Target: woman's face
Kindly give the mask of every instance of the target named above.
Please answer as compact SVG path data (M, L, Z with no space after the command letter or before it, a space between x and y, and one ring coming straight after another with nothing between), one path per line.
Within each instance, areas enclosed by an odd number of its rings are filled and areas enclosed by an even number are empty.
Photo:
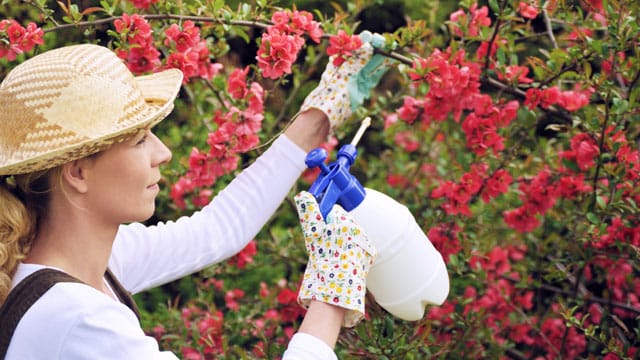
M132 138L124 142L116 144L91 159L91 163L88 169L87 186L87 199L90 210L101 219L109 223L121 224L136 221L143 221L152 216L155 209L155 199L159 191L159 182L161 178L159 166L169 161L172 153L152 131L143 131Z

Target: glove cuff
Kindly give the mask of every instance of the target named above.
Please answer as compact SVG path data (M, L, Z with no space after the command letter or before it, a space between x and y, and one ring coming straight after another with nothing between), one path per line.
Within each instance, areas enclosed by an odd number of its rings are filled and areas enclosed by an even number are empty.
M308 308L311 300L321 301L333 305L338 306L347 310L344 317L342 326L347 327L353 327L364 317L365 307L366 284L365 283L366 274L365 269L360 268L352 262L344 263L339 266L335 264L330 264L329 261L319 262L310 259L305 272L301 287L298 294L298 303L305 308ZM369 263L364 266L368 267Z

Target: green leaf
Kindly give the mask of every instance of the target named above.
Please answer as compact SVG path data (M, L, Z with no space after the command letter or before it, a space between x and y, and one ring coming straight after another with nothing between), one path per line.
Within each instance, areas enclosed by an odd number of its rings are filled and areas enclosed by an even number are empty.
M597 204L600 209L604 209L608 206L607 205L605 198L601 196L597 196L596 199Z
M500 12L500 7L497 0L489 0L489 5L491 9L495 14L499 14Z
M213 3L213 8L214 12L216 12L222 9L225 5L225 1L223 0L215 0Z
M498 47L496 52L496 56L499 63L499 64L504 65L506 65L506 55L502 47Z
M600 223L600 220L594 213L590 212L586 214L586 218L593 224L597 224Z
M101 0L100 2L100 6L101 4L102 8L104 8L106 13L111 16L113 16L113 9L106 0Z

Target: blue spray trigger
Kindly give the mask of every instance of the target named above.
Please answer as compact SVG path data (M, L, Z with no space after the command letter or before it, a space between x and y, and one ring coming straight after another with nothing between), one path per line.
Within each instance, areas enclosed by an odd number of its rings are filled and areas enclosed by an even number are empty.
M364 199L366 195L364 188L354 176L349 173L350 167L354 162L357 156L357 150L354 144L346 144L341 147L337 155L337 160L327 166L324 163L328 156L327 152L321 148L317 148L308 153L304 163L310 168L320 167L320 173L318 177L310 187L309 191L316 199L320 207L320 212L325 219L335 204L342 206L346 211L350 211L357 207Z

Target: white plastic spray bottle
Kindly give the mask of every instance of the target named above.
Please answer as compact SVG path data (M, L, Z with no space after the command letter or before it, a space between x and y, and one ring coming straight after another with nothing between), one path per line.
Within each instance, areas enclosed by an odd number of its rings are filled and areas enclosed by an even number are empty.
M446 267L441 255L431 243L407 208L387 195L369 188L364 188L354 176L348 172L357 155L356 146L370 121L367 117L356 134L352 142L341 147L335 162L325 166L327 152L320 147L308 153L305 162L309 168L319 167L321 172L308 191L317 199L322 214L325 218L335 203L351 213L377 249L378 254L367 277L367 286L379 305L393 315L404 320L413 321L421 319L428 304L441 305L447 297L449 290L449 279Z

